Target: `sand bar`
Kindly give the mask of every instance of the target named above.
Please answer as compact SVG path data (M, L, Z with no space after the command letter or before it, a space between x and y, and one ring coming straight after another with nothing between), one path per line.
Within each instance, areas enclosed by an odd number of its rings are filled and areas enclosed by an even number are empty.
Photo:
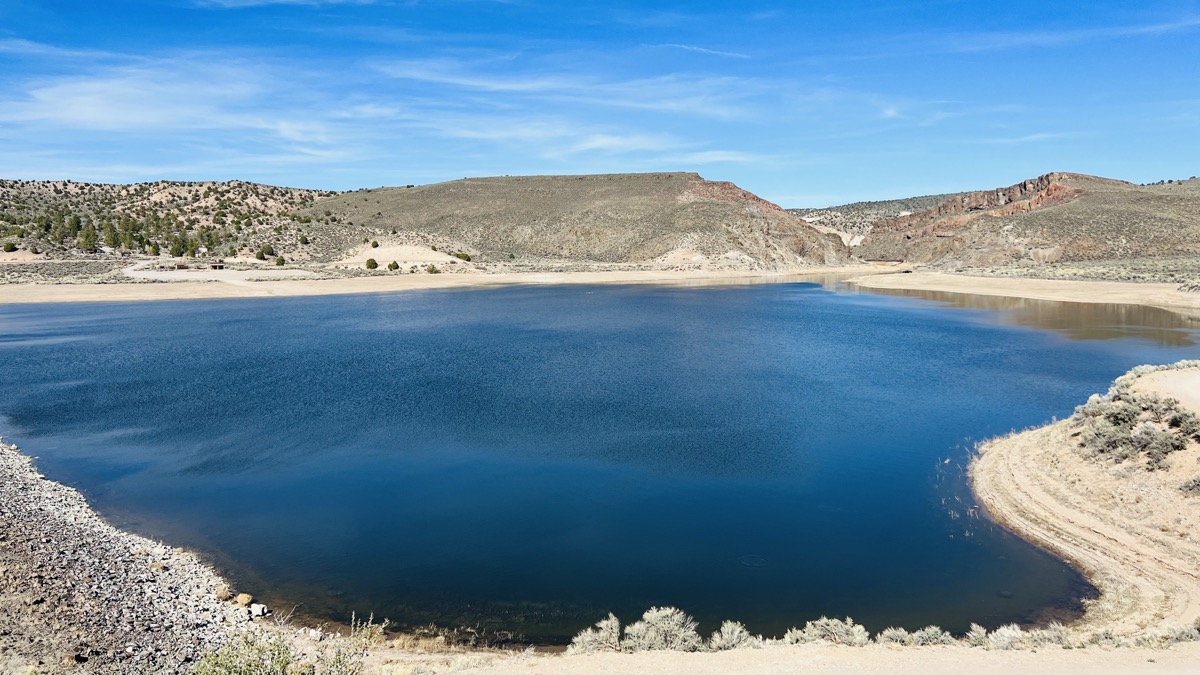
M979 277L923 271L907 273L866 275L848 280L851 284L864 289L877 289L954 292L968 294L1010 297L1069 302L1125 304L1153 306L1192 316L1200 316L1200 293L1191 293L1178 290L1178 285L1169 283L1140 283L1113 281L1050 280L1000 277Z

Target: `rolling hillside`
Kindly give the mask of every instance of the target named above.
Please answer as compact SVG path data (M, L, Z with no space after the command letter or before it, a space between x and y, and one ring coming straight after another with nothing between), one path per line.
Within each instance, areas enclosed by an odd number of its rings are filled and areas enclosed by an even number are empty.
M820 234L796 216L729 183L707 181L692 173L599 175L475 178L410 188L386 188L345 193L319 201L304 212L314 219L333 218L369 229L390 243L429 243L467 252L474 260L502 261L530 259L727 267L780 267L844 262L849 254L838 237Z
M453 262L461 267L534 269L548 265L636 265L660 268L725 269L775 269L845 262L850 255L837 236L821 234L794 215L731 184L707 181L691 172L613 175L476 178L437 184L338 193L275 187L243 182L161 182L125 185L13 180L0 181L0 241L13 250L2 254L24 262L52 259L99 260L130 256L225 258L323 268L362 268L367 256L388 254L412 262Z
M1002 189L958 194L938 205L919 212L875 221L855 254L867 260L901 260L950 267L980 267L1016 264L1030 265L1188 256L1200 255L1200 179L1141 186L1121 181L1069 173L1051 173Z

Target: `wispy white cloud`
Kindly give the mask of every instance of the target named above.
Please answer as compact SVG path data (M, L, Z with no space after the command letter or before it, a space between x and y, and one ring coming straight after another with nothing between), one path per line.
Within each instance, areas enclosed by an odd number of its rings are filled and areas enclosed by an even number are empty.
M763 82L729 76L692 76L676 74L645 78L605 79L596 75L531 72L513 74L511 64L501 72L490 61L471 61L441 58L389 62L378 65L379 70L395 78L456 87L484 92L524 95L589 105L686 114L692 116L731 119L753 116L753 108L744 101L762 94L767 87Z
M708 55L740 59L750 59L749 55L742 53L726 51L716 50L693 45L670 43L658 45L659 46L693 52Z

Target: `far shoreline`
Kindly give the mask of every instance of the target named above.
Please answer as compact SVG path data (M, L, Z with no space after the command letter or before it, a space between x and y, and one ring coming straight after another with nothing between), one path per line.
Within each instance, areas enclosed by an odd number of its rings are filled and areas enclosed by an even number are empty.
M833 275L858 276L892 272L902 268L896 265L863 265L808 267L766 271L746 270L617 270L379 275L336 279L282 279L251 281L206 274L204 280L149 283L55 284L0 284L0 305L53 303L138 302L169 300L253 298L372 294L425 290L494 288L509 286L604 285L716 286L792 282Z

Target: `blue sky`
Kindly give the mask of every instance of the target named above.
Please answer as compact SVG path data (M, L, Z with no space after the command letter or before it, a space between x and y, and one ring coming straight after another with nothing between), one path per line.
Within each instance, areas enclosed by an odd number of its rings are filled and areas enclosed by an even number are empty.
M812 206L1006 185L1053 170L1078 171L1142 182L1200 174L1200 1L986 2L964 0L804 2L550 2L542 0L107 0L100 2L3 0L0 4L0 177L105 181L243 179L291 186L336 189L433 182L470 176L687 170L735 183L785 206Z

